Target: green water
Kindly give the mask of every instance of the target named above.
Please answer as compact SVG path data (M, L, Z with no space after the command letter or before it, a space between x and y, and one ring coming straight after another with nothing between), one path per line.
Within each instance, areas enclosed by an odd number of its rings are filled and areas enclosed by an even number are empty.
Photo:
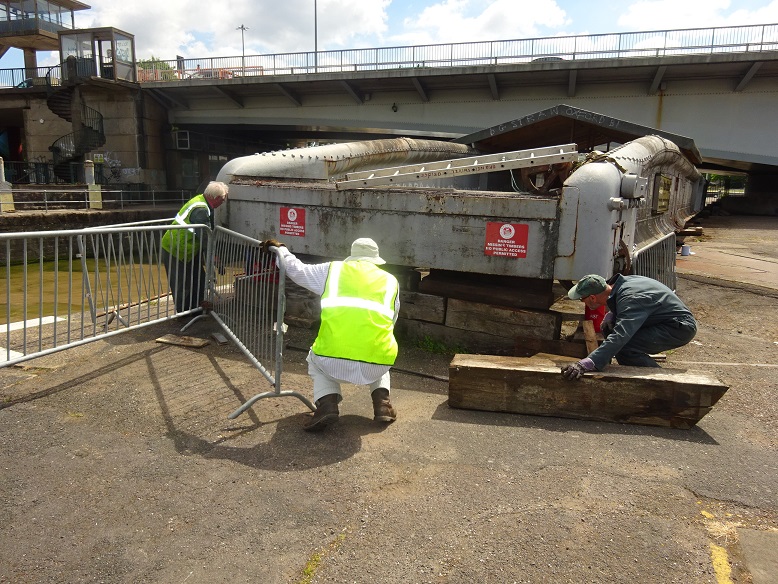
M69 310L76 313L90 310L86 293L90 288L85 282L81 260L74 260L70 266L68 260L29 263L27 269L22 265L0 267L0 324L38 318L42 316L67 316ZM167 289L166 271L155 264L123 264L108 271L102 261L98 266L96 260L90 259L85 262L93 297L98 301L106 293L109 277L112 293L106 301L112 305L119 305L130 300L137 301L139 297L147 298Z

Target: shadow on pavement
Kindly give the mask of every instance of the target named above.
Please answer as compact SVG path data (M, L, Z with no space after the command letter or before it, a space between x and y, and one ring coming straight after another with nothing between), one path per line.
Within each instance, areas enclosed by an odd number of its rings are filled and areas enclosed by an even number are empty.
M717 441L706 432L697 426L689 430L683 430L654 426L583 420L516 414L509 414L449 408L447 402L439 405L432 417L433 420L488 426L516 427L542 429L553 432L578 432L595 435L617 435L650 436L686 442L710 445L718 445Z

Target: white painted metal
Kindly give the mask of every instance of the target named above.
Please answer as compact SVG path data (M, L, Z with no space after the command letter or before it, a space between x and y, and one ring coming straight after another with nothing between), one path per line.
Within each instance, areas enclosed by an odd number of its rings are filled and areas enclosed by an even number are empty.
M349 171L380 166L395 163L404 164L418 162L426 162L459 156L466 156L472 153L471 149L465 145L439 141L404 138L353 142L269 152L236 158L228 162L219 172L216 180L230 182L233 177L246 176L256 176L313 180L324 180L345 175Z
M431 162L422 164L399 166L351 173L347 173L345 180L336 181L336 188L343 189L384 185L395 185L415 181L437 180L462 175L486 173L534 166L538 167L546 165L574 161L578 149L574 143L557 146L508 152Z
M227 221L230 229L257 239L279 238L295 253L328 258L342 258L348 254L351 242L358 237L372 237L380 244L382 256L392 265L543 279L574 280L589 272L610 275L621 263L628 264L631 256L682 226L693 213L701 207L701 175L672 142L656 136L646 136L583 163L565 182L561 193L536 194L512 191L500 174L480 175L493 179L491 184L504 186L503 190L431 188L427 185L376 185L348 189L328 181L276 180L259 175L233 177ZM526 230L526 251L518 258L486 253L494 241L495 225ZM645 201L654 199L660 174L673 180L670 208L657 211ZM419 165L426 167L482 163L483 157ZM368 172L365 179L382 172L396 177L394 169ZM287 218L291 210L298 219L293 230ZM423 183L411 174L403 180ZM491 156L509 158L507 152Z
M554 271L556 278L575 280L586 274L593 273L608 275L614 272L614 261L624 249L632 256L683 227L685 223L701 206L703 187L701 175L683 155L675 144L658 136L645 136L609 152L598 161L585 164L573 173L565 183L560 204L559 236ZM672 182L672 194L667 211L657 211L650 203L655 195L654 191L660 176L668 177Z

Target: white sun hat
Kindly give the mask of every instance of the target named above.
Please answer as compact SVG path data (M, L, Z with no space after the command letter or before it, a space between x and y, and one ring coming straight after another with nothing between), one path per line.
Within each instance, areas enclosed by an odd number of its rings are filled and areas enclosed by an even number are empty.
M359 238L352 243L351 251L351 255L344 260L347 261L354 261L359 260L368 261L378 265L387 263L379 255L379 248L375 241L369 238Z

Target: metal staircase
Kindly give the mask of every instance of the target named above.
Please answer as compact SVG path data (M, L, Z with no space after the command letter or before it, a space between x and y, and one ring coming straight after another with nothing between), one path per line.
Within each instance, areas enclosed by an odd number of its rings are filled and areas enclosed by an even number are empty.
M73 125L74 131L57 139L49 148L52 153L54 162L53 171L57 178L67 183L81 182L75 175L74 167L73 162L83 163L86 154L104 145L106 141L102 114L98 111L85 105L81 98L77 83L60 86L54 86L48 82L49 94L46 102L50 110Z

